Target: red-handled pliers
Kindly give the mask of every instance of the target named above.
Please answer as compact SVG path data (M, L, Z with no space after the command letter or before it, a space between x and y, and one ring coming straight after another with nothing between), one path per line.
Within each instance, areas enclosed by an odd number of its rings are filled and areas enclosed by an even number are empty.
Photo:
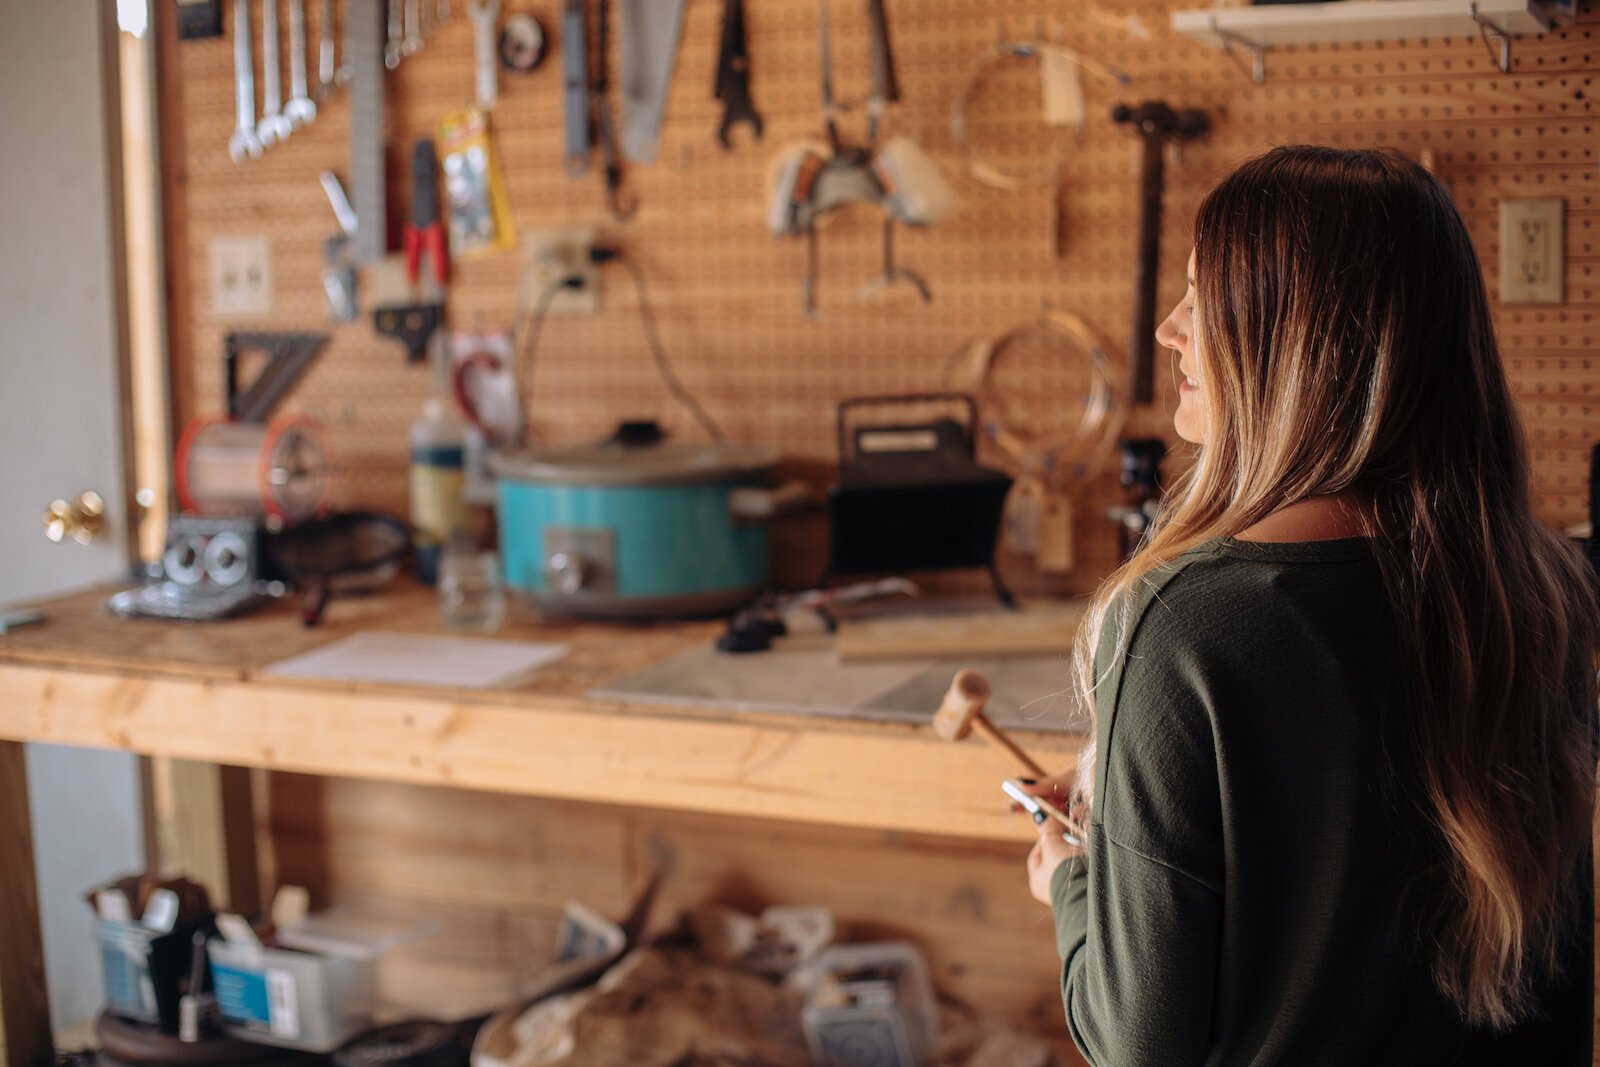
M432 138L420 138L414 145L412 159L412 191L411 220L405 225L403 243L408 281L414 286L419 282L421 256L425 250L431 259L434 275L441 286L448 282L448 264L444 235L440 219L438 160Z

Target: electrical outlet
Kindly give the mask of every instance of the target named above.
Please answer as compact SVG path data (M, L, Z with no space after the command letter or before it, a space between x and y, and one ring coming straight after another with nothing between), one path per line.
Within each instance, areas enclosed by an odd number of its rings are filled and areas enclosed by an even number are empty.
M1504 304L1560 304L1564 299L1564 199L1558 198L1501 199L1499 246L1500 301Z
M583 283L579 286L561 289L548 299L547 314L581 315L596 314L599 309L599 271L590 258L597 234L592 226L550 230L530 231L524 235L523 246L526 251L518 297L519 310L525 314L534 311L551 286L559 285L563 278L576 277Z
M220 317L253 316L270 315L274 309L274 287L270 239L264 236L214 238L208 244L208 252L212 315Z

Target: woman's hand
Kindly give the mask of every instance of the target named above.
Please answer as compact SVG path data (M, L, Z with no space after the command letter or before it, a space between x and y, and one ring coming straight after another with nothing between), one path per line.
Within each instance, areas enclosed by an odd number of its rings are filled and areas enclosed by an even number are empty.
M1052 878L1056 870L1065 859L1085 854L1085 847L1071 844L1062 837L1062 826L1056 819L1038 824L1039 837L1028 857L1027 865L1030 891L1034 898L1047 906L1052 903L1050 892ZM1070 771L1037 780L1019 779L1018 783L1029 793L1062 811L1072 811L1076 784L1076 771ZM1013 810L1021 810L1013 804Z
M1060 825L1052 820L1039 826L1040 835L1027 859L1028 878L1030 892L1034 899L1047 906L1052 904L1051 889L1052 879L1058 867L1068 859L1086 854L1085 847L1070 844L1063 838Z
M1062 811L1066 811L1076 787L1077 774L1075 769L1041 779L1032 779L1020 778L1016 780L1027 792L1046 801Z

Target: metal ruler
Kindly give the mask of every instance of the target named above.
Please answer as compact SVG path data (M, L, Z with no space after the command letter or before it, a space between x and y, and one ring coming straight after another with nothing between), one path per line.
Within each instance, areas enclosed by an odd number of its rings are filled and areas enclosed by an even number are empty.
M350 127L349 160L350 193L358 224L352 239L354 257L359 264L381 262L387 254L387 216L385 196L385 111L383 78L384 0L349 0L346 13L344 58L349 72L349 107Z

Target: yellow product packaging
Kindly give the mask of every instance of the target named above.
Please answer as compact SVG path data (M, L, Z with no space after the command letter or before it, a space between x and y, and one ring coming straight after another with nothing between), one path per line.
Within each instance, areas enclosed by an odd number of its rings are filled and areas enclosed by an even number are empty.
M489 134L487 114L479 108L472 107L448 114L439 125L438 142L448 204L448 232L451 257L455 258L507 250L515 246L515 232L502 171Z

